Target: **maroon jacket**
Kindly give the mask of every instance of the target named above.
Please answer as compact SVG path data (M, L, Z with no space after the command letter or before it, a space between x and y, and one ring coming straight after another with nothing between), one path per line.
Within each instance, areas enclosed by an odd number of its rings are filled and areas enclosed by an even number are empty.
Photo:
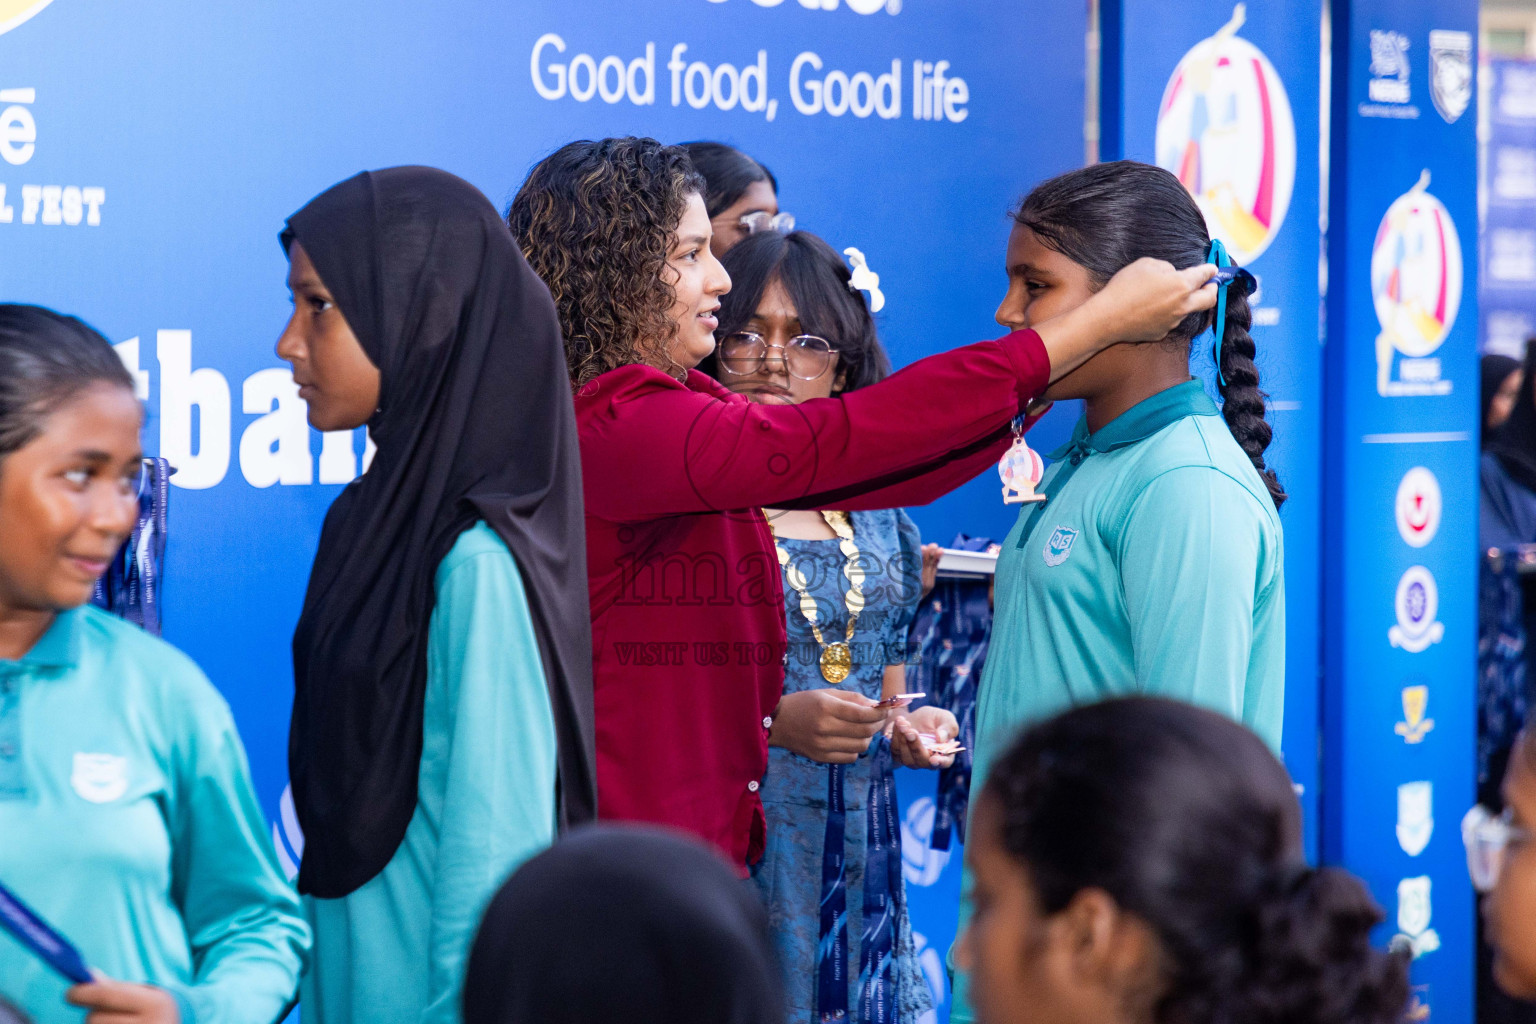
M782 406L752 404L698 371L690 371L686 385L655 368L636 364L611 370L581 387L575 400L583 470L592 622L600 818L659 822L684 829L719 847L742 871L764 851L764 815L756 790L767 765L767 721L781 698L786 640L780 571L761 507L875 509L931 502L994 464L1009 444L1008 424L1049 382L1049 359L1037 333L1022 331L923 359L879 383L839 397Z

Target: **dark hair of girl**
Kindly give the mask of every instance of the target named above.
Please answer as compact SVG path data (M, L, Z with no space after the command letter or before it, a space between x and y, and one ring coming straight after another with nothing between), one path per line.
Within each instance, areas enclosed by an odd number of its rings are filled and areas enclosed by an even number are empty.
M654 139L634 137L572 142L536 165L507 210L506 219L529 264L546 284L556 302L573 388L619 366L635 363L663 364L676 327L669 314L676 297L662 273L689 195L702 194L705 184L681 147L664 145Z
M1031 191L1014 214L1015 222L1031 229L1043 244L1088 270L1096 287L1101 287L1119 270L1143 256L1164 260L1181 269L1206 263L1210 239L1202 214L1189 193L1173 174L1156 166L1133 161L1116 161L1084 167L1048 180ZM1228 285L1225 331L1218 348L1223 416L1230 430L1259 473L1277 509L1287 497L1273 470L1266 466L1264 455L1273 433L1265 417L1266 392L1260 390L1248 297L1241 285ZM1213 324L1213 313L1190 313L1170 335L1190 342Z
M0 303L0 459L24 446L40 433L47 415L86 389L104 383L134 390L134 380L106 338L81 320L38 306Z
M714 218L738 201L751 185L765 180L777 194L777 180L764 165L732 146L712 141L696 141L682 144L694 167L703 177L706 183L704 197L709 218Z
M1026 730L991 770L984 792L1000 818L1006 852L1025 865L1045 914L1059 913L1081 889L1100 889L1153 930L1162 946L1160 985L1152 997L1151 1020L1159 1024L1399 1024L1408 999L1407 955L1374 950L1369 933L1384 917L1361 882L1340 868L1308 869L1302 857L1300 811L1288 773L1253 732L1213 712L1161 698L1128 698L1083 706Z
M803 332L825 338L838 355L838 370L844 377L843 391L850 391L877 382L889 374L891 368L863 294L849 288L851 271L832 247L814 234L799 230L786 236L772 230L749 236L728 251L721 261L731 277L732 289L721 298L718 339L741 330L755 314L767 288L775 280L781 282L796 309ZM712 354L699 368L719 380L717 362Z

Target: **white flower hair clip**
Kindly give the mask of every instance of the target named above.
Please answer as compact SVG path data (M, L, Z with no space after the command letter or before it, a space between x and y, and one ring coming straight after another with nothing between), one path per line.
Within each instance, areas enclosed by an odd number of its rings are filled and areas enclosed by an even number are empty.
M866 291L869 295L870 312L879 312L884 306L884 296L879 287L879 275L872 271L867 264L864 254L858 248L850 247L843 250L852 269L848 288L852 291Z

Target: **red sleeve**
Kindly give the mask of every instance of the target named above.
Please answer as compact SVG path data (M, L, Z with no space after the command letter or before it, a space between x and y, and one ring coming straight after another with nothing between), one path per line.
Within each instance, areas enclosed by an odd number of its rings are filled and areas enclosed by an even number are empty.
M997 463L1012 444L1012 431L1005 429L992 437L963 450L952 452L925 466L909 472L894 474L888 482L873 481L860 487L810 496L786 507L801 509L833 509L845 511L875 510L927 504L945 495L990 469L995 470ZM1026 417L1022 427L1026 433L1043 416L1042 412Z
M639 521L679 514L747 508L800 506L808 496L887 488L916 474L928 474L927 501L940 494L939 483L951 480L950 489L979 472L982 448L988 450L1013 418L1047 387L1049 358L1035 331L1019 331L997 340L973 344L920 360L876 384L837 398L818 399L791 406L759 405L690 391L651 367L625 366L591 381L577 398L587 512L612 521ZM965 452L976 468L954 467L943 465L954 452Z

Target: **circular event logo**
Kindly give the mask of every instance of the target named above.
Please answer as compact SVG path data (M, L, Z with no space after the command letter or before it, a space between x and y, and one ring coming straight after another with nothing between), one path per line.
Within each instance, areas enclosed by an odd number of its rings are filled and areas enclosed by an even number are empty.
M1406 570L1399 582L1395 596L1395 609L1396 625L1389 630L1389 638L1392 644L1411 653L1419 653L1442 640L1445 626L1437 621L1438 605L1438 590L1434 577L1425 566L1415 565Z
M1155 148L1157 164L1177 175L1200 206L1212 235L1221 239L1237 263L1248 263L1266 250L1280 230L1292 195L1296 166L1296 136L1293 115L1286 91L1273 65L1259 49L1235 34L1244 21L1244 5L1238 4L1232 19L1214 35L1198 43L1181 58L1164 91L1156 123Z
M49 4L52 0L0 0L0 34L7 32L28 20Z
M1463 261L1457 230L1442 202L1426 191L1430 179L1427 170L1413 188L1392 203L1381 222L1372 248L1371 285L1375 309L1386 341L1405 356L1419 358L1432 354L1446 338L1458 312L1463 282Z
M1426 546L1436 534L1440 524L1442 509L1442 496L1437 479L1431 471L1424 467L1414 467L1405 474L1397 491L1395 503L1396 524L1402 539L1412 547L1419 548Z

